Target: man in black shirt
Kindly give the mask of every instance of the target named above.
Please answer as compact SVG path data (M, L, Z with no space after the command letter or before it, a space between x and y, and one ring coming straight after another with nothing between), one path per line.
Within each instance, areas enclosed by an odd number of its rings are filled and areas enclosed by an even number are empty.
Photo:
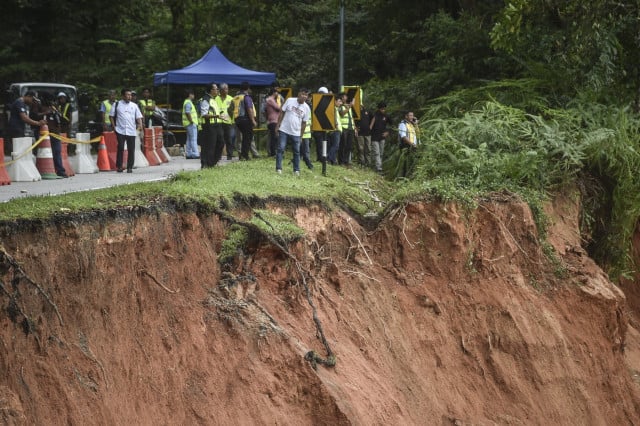
M389 132L388 128L392 123L386 112L386 102L381 102L377 105L377 109L374 114L370 124L371 134L371 148L374 165L377 172L382 172L382 161L384 153L384 149L385 141L388 136Z
M8 137L5 141L5 154L10 155L13 148L11 139L25 136L25 125L38 126L45 124L45 120L34 120L29 117L29 108L37 103L36 91L28 91L22 96L18 98L11 104L10 111L10 118L8 124Z
M358 123L357 146L359 161L362 166L369 166L371 161L371 129L370 131L371 115L362 103L361 105L360 112L360 119Z

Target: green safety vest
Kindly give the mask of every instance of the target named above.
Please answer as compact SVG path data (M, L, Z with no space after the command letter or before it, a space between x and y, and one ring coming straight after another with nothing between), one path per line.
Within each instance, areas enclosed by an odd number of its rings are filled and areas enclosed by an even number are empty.
M104 118L104 122L108 124L110 124L110 118L109 120L110 113L111 107L112 109L113 104L108 101L110 100L105 100L104 99L103 104L105 107Z
M352 112L351 108L349 108L347 113L342 116L340 116L340 120L342 129L352 129L354 128L353 123L353 119ZM347 107L343 105L339 108L347 108Z
M303 134L302 139L310 139L311 137L311 129L312 125L311 120L310 120L306 122L306 124L305 129Z
M213 112L215 116L216 115L220 115L220 112L218 104L216 100L216 98L210 97L209 100L209 108L208 112ZM221 122L221 120L217 118L210 118L208 124L216 124ZM207 124L207 120L204 116L200 116L200 124Z
M224 124L233 124L233 119L228 112L230 107L233 102L233 96L227 95L223 100L219 94L215 99L219 109L223 117L220 122Z
M183 105L182 114L182 123L185 127L191 124L188 119L186 111L186 108L187 104L191 104L191 111L189 114L191 117L192 123L198 125L198 114L197 109L191 99L188 98L184 101Z
M154 114L152 110L146 110L147 105L148 106L153 106L155 102L151 99L146 100L142 99L139 102L142 107L145 117L150 117Z

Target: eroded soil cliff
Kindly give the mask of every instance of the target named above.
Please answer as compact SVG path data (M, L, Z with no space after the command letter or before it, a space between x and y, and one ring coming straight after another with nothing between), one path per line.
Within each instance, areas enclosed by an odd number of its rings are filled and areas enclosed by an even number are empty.
M578 207L564 199L548 206L551 223L548 241L556 251L542 249L531 212L525 203L509 199L485 202L472 212L450 204L414 203L395 209L373 229L366 229L345 213L311 205L298 206L272 202L267 208L292 217L307 236L283 248L255 233L230 266L222 267L217 258L231 224L219 215L156 208L141 212L124 209L88 219L65 217L54 223L32 224L21 230L5 226L2 232L0 343L0 421L7 424L266 424L568 424L619 425L637 423L640 418L640 391L633 374L637 374L635 328L628 326L634 315L622 291L613 285L582 249L576 223ZM335 357L335 367L304 358L313 350L319 361L328 359L328 348ZM236 217L250 217L251 210L233 212Z

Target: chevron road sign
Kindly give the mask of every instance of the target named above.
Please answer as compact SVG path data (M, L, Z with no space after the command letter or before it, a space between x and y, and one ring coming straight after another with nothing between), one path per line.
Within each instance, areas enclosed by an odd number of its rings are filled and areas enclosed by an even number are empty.
M335 130L335 106L334 95L328 94L312 93L312 131Z

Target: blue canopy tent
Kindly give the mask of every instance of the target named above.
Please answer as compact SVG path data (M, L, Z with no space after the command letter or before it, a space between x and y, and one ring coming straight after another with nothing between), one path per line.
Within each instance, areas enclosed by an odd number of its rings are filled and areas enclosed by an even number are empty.
M275 73L263 72L249 70L241 67L228 60L217 47L214 45L204 56L197 61L181 69L157 73L154 74L154 86L174 84L189 85L205 85L213 82L220 83L224 82L230 85L239 85L243 82L247 81L250 85L261 86L267 86L276 80Z

